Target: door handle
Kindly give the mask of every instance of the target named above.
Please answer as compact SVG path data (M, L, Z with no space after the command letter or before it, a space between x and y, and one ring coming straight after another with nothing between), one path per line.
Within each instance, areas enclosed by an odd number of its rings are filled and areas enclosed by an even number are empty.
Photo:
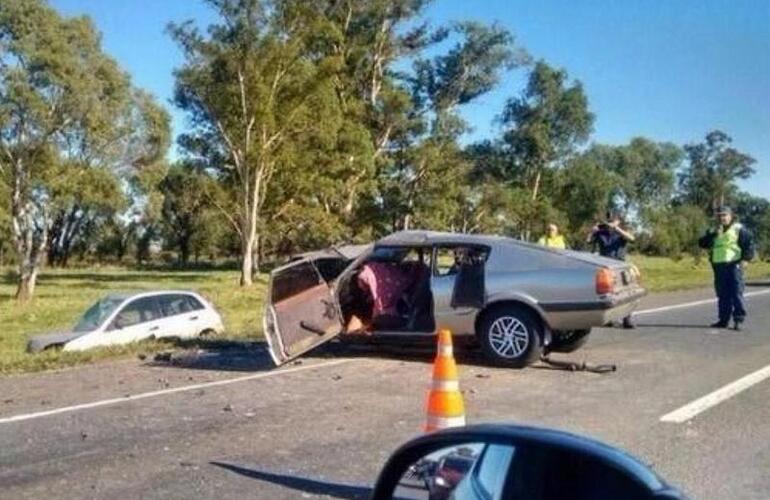
M150 328L149 331L155 331L159 330L159 326L154 326Z
M198 316L194 316L189 318L191 319L189 320L193 321L198 320Z

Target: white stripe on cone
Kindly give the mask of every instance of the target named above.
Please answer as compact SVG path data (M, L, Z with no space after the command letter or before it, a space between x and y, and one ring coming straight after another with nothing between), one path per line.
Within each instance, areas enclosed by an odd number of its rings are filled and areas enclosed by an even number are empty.
M431 386L433 390L444 391L459 391L459 381L455 380L433 380L432 384Z
M465 426L466 423L465 416L449 417L443 417L428 415L426 421L426 429L443 429L453 427L458 427Z

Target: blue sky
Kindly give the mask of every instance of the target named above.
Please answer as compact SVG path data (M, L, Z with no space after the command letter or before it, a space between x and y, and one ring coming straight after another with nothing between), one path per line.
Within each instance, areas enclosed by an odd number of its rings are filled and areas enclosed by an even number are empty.
M596 117L594 141L619 145L638 135L681 144L700 140L710 129L722 129L733 137L735 146L757 158L757 174L741 187L754 194L770 197L770 2L762 0L673 0L603 1L435 0L426 15L434 23L465 19L499 23L511 30L520 42L535 57L565 68L571 76L582 81ZM134 83L153 92L168 108L173 86L172 69L181 63L181 55L164 31L167 22L193 18L206 25L212 16L200 0L51 0L52 5L67 15L88 13L102 32L104 47L132 76ZM490 137L497 132L493 122L508 97L520 93L525 74L520 70L506 76L499 88L467 107L463 113L475 129L466 140ZM173 111L175 134L184 129L184 117Z

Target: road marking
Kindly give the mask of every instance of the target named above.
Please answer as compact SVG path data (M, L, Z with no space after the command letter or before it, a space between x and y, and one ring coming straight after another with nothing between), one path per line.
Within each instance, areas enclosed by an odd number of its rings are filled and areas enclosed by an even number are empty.
M711 299L707 299L684 303L637 311L633 313L634 316L638 315L647 314L672 310L690 307L700 305L716 303L717 299L712 297ZM770 293L770 288L746 293L745 292L744 297L751 297Z
M770 364L725 386L665 415L660 418L660 422L683 423L703 412L755 385L770 377Z
M126 396L59 408L45 411L0 418L0 424L24 421L54 415L72 412L117 404L125 402L150 398L170 394L225 385L284 374L294 373L307 370L336 366L353 360L343 359L323 363L254 374L229 379L189 385Z

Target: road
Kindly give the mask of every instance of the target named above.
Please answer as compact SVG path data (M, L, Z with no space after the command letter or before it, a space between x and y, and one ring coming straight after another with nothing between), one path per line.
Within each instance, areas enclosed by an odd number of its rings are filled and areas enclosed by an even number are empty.
M431 351L330 347L280 370L273 370L263 346L231 347L214 345L211 350L173 358L170 362L126 360L49 373L0 379L0 498L288 498L326 496L337 498L364 498L384 460L401 443L418 434L422 424L425 389L429 381ZM770 371L770 358L770 288L750 286L750 317L743 332L709 329L716 309L707 290L652 296L643 305L636 330L596 329L584 350L563 357L618 365L618 371L610 374L575 373L534 367L518 371L485 367L473 353L460 353L461 380L469 423L501 421L549 426L586 434L621 447L651 464L659 473L693 497L703 499L749 499L770 497ZM714 392L752 373L754 378L720 392Z

